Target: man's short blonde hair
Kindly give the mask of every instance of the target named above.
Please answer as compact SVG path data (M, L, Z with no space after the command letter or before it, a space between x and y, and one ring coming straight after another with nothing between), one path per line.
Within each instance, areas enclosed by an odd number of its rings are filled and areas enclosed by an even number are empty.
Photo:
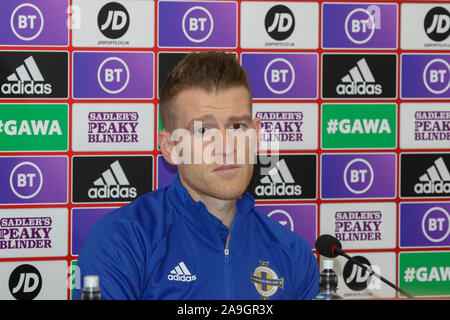
M175 66L173 70L168 74L160 91L160 113L165 130L172 132L175 128L177 112L174 107L173 102L176 96L183 90L195 88L211 92L222 89L228 89L242 86L248 90L251 104L252 94L250 86L245 72L234 54L223 52L210 51L206 52L197 52L189 54Z

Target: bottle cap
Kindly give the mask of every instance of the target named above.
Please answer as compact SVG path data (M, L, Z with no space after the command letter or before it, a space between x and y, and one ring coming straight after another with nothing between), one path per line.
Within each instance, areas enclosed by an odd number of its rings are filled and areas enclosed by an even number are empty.
M98 276L93 275L89 275L84 277L84 287L87 288L98 288L99 286L99 280Z
M334 261L332 260L324 260L323 263L323 269L328 270L332 270L334 265Z

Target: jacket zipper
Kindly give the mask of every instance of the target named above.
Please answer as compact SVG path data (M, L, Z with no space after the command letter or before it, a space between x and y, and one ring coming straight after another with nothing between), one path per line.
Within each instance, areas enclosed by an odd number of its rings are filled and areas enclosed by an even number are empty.
M224 251L225 273L225 299L231 299L231 277L230 256L230 252L229 248L231 243L234 223L235 224L239 218L239 214L236 213L229 231L230 234L229 239L226 244Z
M226 248L224 249L225 259L225 299L230 299L231 297L231 276L229 260L229 254L230 252L228 248Z

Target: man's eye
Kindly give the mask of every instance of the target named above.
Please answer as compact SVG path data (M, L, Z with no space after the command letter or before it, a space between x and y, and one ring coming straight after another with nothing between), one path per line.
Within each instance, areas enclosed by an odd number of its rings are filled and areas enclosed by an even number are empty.
M200 135L204 135L206 132L208 128L204 127L199 127L195 129L195 134Z
M244 130L246 129L246 125L242 123L235 123L232 125L232 129L236 131Z

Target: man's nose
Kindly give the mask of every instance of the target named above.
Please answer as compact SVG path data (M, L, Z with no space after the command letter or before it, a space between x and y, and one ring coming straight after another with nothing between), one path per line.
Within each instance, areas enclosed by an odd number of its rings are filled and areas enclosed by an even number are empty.
M234 137L231 133L228 132L228 130L224 128L220 130L222 141L222 145L217 148L216 149L216 156L220 156L224 158L224 163L230 163L230 161L233 161L235 152ZM229 161L225 162L225 160Z

